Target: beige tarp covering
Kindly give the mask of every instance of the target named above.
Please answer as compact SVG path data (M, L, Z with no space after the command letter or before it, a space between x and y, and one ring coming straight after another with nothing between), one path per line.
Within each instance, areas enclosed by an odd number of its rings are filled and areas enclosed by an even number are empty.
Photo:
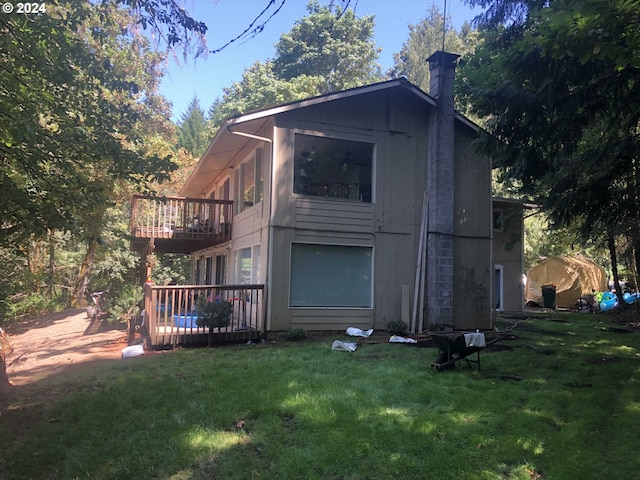
M525 303L533 302L543 307L542 286L551 284L556 286L556 303L558 308L573 308L581 295L591 293L592 289L603 291L607 291L607 279L605 270L586 257L580 256L573 256L569 257L549 257L541 263L531 268L527 273L527 279L525 291Z

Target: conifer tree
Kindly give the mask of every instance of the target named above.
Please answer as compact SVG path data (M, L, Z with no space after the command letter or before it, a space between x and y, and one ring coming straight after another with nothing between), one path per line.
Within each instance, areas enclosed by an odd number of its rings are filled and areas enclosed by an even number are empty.
M519 187L520 196L536 202L556 225L578 229L591 243L605 238L611 254L611 263L614 274L616 261L614 237L626 239L633 246L636 274L640 263L640 168L640 54L640 24L637 20L638 4L632 1L590 1L554 0L546 2L511 0L470 0L470 4L483 6L487 10L480 18L484 41L469 61L460 69L461 91L478 116L482 118L486 133L475 143L478 148L493 159L494 166L500 168L504 179Z
M178 138L178 147L183 148L189 152L195 157L200 157L204 152L208 144L208 139L205 134L206 124L205 112L201 107L197 95L194 95L188 106L186 111L182 115L178 124L177 134Z
M463 24L459 33L452 26L452 17L447 17L445 23L445 17L439 10L437 6L433 5L425 17L418 24L409 24L409 35L402 47L400 52L394 54L394 67L387 73L392 77L406 76L412 82L428 93L430 80L429 65L426 59L436 51L443 50L460 55L464 57L473 52L478 42L478 32L467 23ZM443 31L446 31L443 41Z

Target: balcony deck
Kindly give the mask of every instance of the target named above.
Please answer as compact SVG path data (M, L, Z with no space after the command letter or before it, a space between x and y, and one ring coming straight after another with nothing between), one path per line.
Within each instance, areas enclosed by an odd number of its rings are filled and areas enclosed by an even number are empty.
M231 229L233 213L233 202L228 200L212 200L175 197L152 197L137 195L132 198L130 224L130 232L132 236L132 249L136 251L144 251L151 241L154 246L154 251L158 253L191 253L198 250L224 243L231 240Z

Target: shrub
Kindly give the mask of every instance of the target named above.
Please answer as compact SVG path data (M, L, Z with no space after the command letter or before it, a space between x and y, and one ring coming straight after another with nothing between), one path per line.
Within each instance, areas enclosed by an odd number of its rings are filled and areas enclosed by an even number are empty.
M297 327L295 328L291 328L287 331L286 335L286 339L292 341L296 341L301 340L307 338L307 333L304 329Z
M112 307L108 309L110 315L109 320L111 322L125 323L131 321L137 313L140 303L143 298L144 294L142 287L130 284L125 284L120 293L113 302Z
M197 321L197 325L200 327L208 327L209 331L208 338L208 344L211 346L214 328L220 328L229 326L233 310L233 304L227 301L213 302L203 298L196 301Z
M408 326L405 322L401 321L391 321L386 324L386 328L387 332L393 335L398 335L403 336L407 334L408 330Z
M30 294L17 294L13 295L7 299L0 302L0 317L9 320L14 320L20 317L30 315L40 315L49 312L60 310L60 305L57 299L47 299L45 295L37 293Z

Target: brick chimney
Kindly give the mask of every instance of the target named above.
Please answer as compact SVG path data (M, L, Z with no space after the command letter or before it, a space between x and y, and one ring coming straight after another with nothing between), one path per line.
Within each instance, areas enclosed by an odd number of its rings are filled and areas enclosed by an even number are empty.
M454 169L455 135L454 87L455 69L459 55L438 51L428 58L430 73L430 95L437 100L437 107L431 115L427 164L428 217L427 230L426 294L427 304L427 328L432 331L449 331L453 329L453 313L454 217Z

